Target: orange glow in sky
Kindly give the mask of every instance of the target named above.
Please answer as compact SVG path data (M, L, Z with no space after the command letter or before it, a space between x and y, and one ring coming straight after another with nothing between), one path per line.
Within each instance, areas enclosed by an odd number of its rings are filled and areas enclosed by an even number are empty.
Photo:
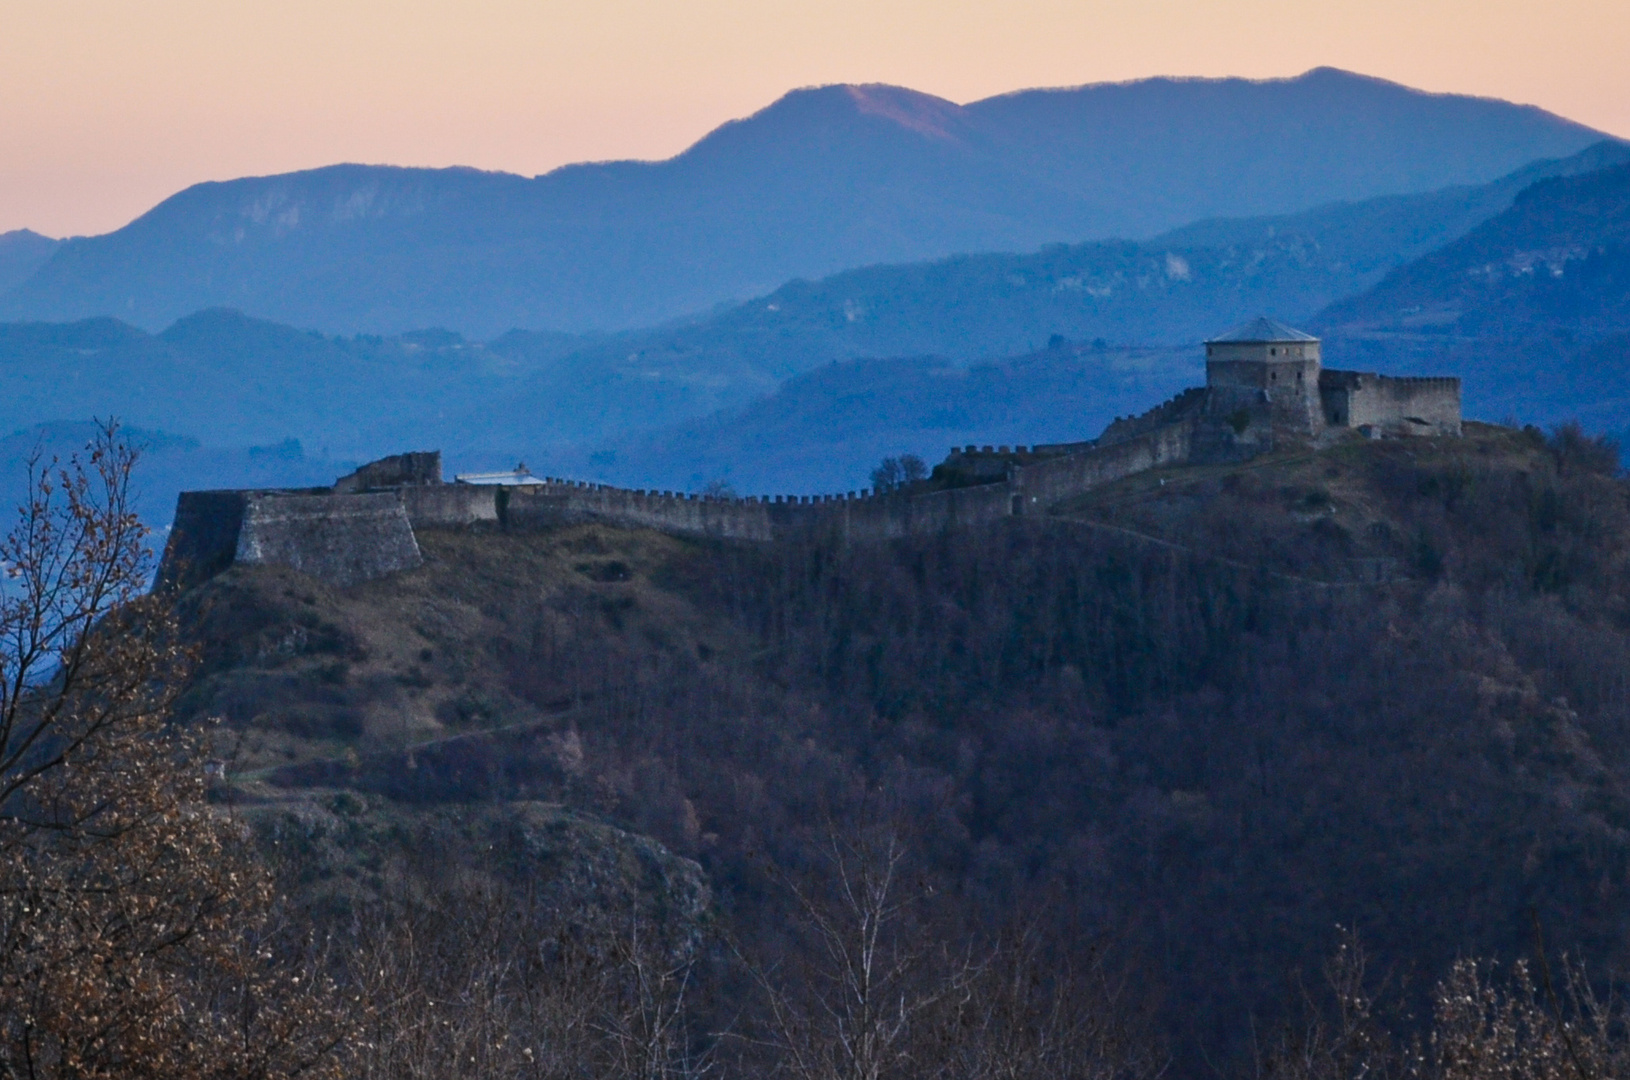
M26 226L51 235L107 232L189 183L353 161L432 166L460 164L532 175L578 159L669 157L724 120L754 112L794 86L834 82L890 82L963 102L1019 88L1170 75L1286 76L1327 64L1434 90L1488 95L1531 103L1615 134L1630 134L1630 0L952 0L142 0L0 0L0 231Z

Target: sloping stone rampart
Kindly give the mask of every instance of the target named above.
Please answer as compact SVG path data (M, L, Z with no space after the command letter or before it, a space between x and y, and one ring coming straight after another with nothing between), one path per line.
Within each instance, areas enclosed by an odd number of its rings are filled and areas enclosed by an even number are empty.
M397 491L340 495L251 494L246 500L233 561L248 564L266 563L284 565L337 585L348 586L421 565L422 557L402 499Z
M183 589L208 579L231 565L235 557L244 516L250 493L242 491L196 491L181 493L155 584L161 589Z

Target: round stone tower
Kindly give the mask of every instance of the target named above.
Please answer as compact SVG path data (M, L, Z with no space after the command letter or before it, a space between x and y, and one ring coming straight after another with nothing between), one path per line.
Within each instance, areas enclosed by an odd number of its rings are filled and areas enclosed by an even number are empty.
M1314 435L1322 431L1323 423L1319 384L1321 366L1320 339L1272 319L1260 317L1206 342L1206 368L1210 411L1223 416L1240 409L1257 416L1265 412L1275 430Z

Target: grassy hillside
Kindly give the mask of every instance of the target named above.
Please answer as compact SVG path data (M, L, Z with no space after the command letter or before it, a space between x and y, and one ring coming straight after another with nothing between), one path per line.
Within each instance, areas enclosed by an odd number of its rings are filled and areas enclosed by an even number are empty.
M389 834L391 820L558 805L652 839L703 867L717 918L743 957L788 958L786 878L818 863L823 834L887 823L909 842L912 878L932 888L940 926L1003 927L1014 910L1036 911L1059 951L1107 940L1153 996L1180 1075L1234 1068L1285 1013L1292 970L1315 971L1343 924L1363 934L1378 970L1410 971L1426 986L1460 955L1514 956L1530 946L1534 911L1551 942L1611 971L1630 958L1618 912L1630 877L1630 635L1630 488L1616 476L1614 450L1580 437L1471 426L1465 440L1345 443L1326 451L1134 477L1030 520L876 547L841 548L821 540L746 548L589 525L538 533L426 532L423 568L343 591L277 569L237 568L180 598L184 622L203 648L203 668L183 701L186 717L224 716L232 798L335 825L349 806ZM697 993L717 1005L748 1000L725 951ZM365 879L375 846L359 843L353 864L327 853L329 874Z

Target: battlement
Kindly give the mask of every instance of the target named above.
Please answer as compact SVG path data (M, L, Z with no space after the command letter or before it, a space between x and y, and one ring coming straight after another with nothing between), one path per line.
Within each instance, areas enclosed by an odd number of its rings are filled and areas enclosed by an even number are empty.
M1207 343L1207 385L1188 389L1138 417L1117 418L1098 439L1071 443L954 447L928 478L894 490L736 497L619 487L563 478L533 476L522 464L510 472L466 474L444 483L439 451L403 453L364 465L326 489L183 492L158 576L160 588L185 588L237 563L285 565L344 587L419 566L418 530L452 528L544 529L576 522L597 522L745 542L762 542L819 532L846 542L883 540L1039 513L1083 492L1153 468L1248 459L1288 439L1297 445L1331 439L1346 429L1374 437L1460 434L1460 381L1452 378L1406 377L1320 369L1318 339L1263 318Z

